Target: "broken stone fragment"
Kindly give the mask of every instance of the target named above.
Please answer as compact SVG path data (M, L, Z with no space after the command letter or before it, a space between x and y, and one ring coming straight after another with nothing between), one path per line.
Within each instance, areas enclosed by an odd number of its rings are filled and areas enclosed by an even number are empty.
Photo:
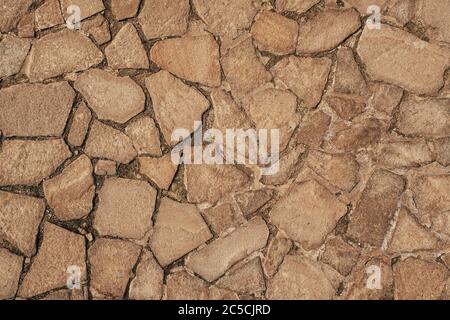
M383 124L377 119L373 118L369 118L357 123L352 123L352 126L337 132L331 140L332 144L341 150L346 151L356 151L362 148L366 148L375 143L378 142L381 136L383 128Z
M416 12L416 0L396 0L394 1L390 1L387 6L385 14L389 17L395 19L401 26L405 25L413 19Z
M41 140L37 141L25 140L9 140L3 141L0 156L0 186L13 185L29 185L27 186L38 185L44 179L51 175L63 162L71 156L71 152L62 139L54 139L50 140Z
M148 69L149 65L147 54L139 36L135 28L132 23L127 23L122 27L113 40L105 49L105 54L108 62L108 66L114 69Z
M93 200L95 193L95 188L92 174L93 168L90 160L87 156L82 155L66 167L61 174L51 179L44 181L43 187L45 196L50 207L54 210L54 214L61 220L70 220L81 219L89 214L93 206Z
M337 51L337 64L334 81L333 87L335 91L343 93L352 94L361 94L365 92L366 88L366 83L364 77L363 77L355 60L353 52L349 47L343 47Z
M195 121L201 121L203 113L209 108L209 101L196 89L185 84L180 80L176 78L166 71L161 71L146 78L145 83L152 99L156 119L167 143L172 146L176 145L179 141L172 141L172 134L175 129L184 129L193 131Z
M245 218L251 218L252 214L256 212L272 199L274 192L269 189L261 189L259 190L253 190L238 194L234 197Z
M269 280L266 294L266 298L270 300L281 300L285 299L292 300L332 300L335 294L335 291L330 281L322 270L320 264L308 258L297 256L286 256L278 271L273 278Z
M274 276L278 270L278 268L281 264L286 256L292 248L293 244L291 240L278 235L271 240L267 247L267 252L265 257L263 261L263 266L265 274L270 278Z
M420 175L413 178L410 184L410 187L413 193L415 203L419 211L420 215L435 214L450 210L450 175L446 174L442 175Z
M162 198L154 227L154 232L150 241L150 246L156 258L162 266L166 266L190 252L210 239L212 235L209 229L195 205L179 203L168 198Z
M129 280L132 275L132 270L135 266L141 251L139 246L130 242L117 239L97 239L88 251L88 255L90 264L90 291L94 298L99 298L122 299L125 293Z
M23 261L23 257L18 256L10 252L6 249L0 247L0 268L2 271L0 274L0 299L3 300L13 298L16 294L22 269Z
M0 33L6 33L10 31L15 28L20 19L27 11L33 2L33 0L2 0L2 6L0 12Z
M231 204L227 203L210 208L202 210L203 215L210 226L212 230L215 234L219 235L227 231L232 228L235 228L246 221L241 214L238 213Z
M364 29L357 48L357 52L366 68L366 71L372 79L385 82L399 86L409 91L419 94L435 94L441 89L444 83L444 71L450 67L450 50L428 42L423 41L411 34L400 29L392 27L383 23L380 29L371 30L367 27ZM372 45L377 42L377 46Z
M225 195L242 189L249 184L250 178L248 174L232 165L186 165L184 175L184 183L186 187L188 200L189 202L200 203L206 202L211 204L215 203Z
M187 29L190 7L189 0L182 0L175 2L171 0L146 0L138 17L138 22L140 25L146 38L149 39L159 38L171 36L179 36L185 33Z
M42 199L1 191L0 192L0 240L5 241L21 252L26 256L30 257L34 252L39 225L42 219L45 209L45 203Z
M436 159L441 165L446 166L450 165L450 137L446 138L444 138L438 139L433 142L434 144L434 151L436 155Z
M394 298L397 300L435 300L439 299L443 291L445 284L445 282L449 276L447 268L443 265L435 261L431 262L415 258L409 258L405 260L397 263L393 266L395 282L394 291Z
M372 14L372 11L368 11L369 7L372 6L376 6L380 8L382 10L385 6L387 4L388 0L343 0L358 10L362 16L364 16Z
M0 43L0 79L6 77L12 76L18 74L28 53L31 46L30 41L26 39L19 38L11 35L4 35L4 36Z
M123 124L145 109L145 95L140 86L128 77L118 77L111 73L98 69L92 69L80 75L75 82L74 86L85 98L89 107L95 111L99 119L104 120L110 120Z
M19 37L24 38L30 38L34 37L35 33L35 23L34 14L32 13L27 13L22 16L17 26L17 33Z
M165 300L182 300L186 299L191 300L206 300L209 294L208 289L207 283L203 280L197 277L190 274L184 270L171 272L167 277L166 284L166 293Z
M43 84L22 84L16 85L0 90L0 112L2 115L0 118L0 127L6 137L22 137L53 136L58 137L62 135L75 98L75 93L71 86L66 82L58 82L45 85Z
M235 38L241 33L250 27L254 18L259 10L262 2L261 0L252 1L244 0L230 0L220 1L198 0L194 0L193 4L198 14L203 21L205 21L209 31L217 35Z
M173 38L157 42L152 48L150 52L151 60L157 64L162 69L168 71L177 76L186 80L211 87L218 87L221 83L221 74L219 58L219 46L212 35L206 35L202 36L187 36L179 38Z
M81 146L84 142L88 131L90 122L91 122L92 116L91 112L84 102L81 102L77 107L74 113L71 126L70 127L67 139L70 145L77 147Z
M317 111L308 114L303 120L298 130L294 135L293 140L294 138L297 142L308 146L317 148L321 145L324 138L329 128L331 121L331 117L322 111Z
M359 255L360 255L359 250L343 240L341 237L335 237L337 238L332 238L326 242L324 250L320 257L320 261L329 265L335 269L341 274L345 276L349 275L352 269L357 262Z
M85 240L83 236L74 233L50 223L46 222L43 229L43 241L36 256L34 258L31 266L24 278L18 292L18 297L30 298L53 289L64 287L67 283L68 267L75 266L80 270L80 281L83 282L87 279L86 268Z
M66 29L54 33L50 33L35 41L32 47L24 66L24 72L32 82L41 81L68 73L82 71L100 63L103 59L103 54L88 37L79 32Z
M276 64L271 70L275 78L275 82L282 86L286 87L296 94L299 99L302 106L311 109L316 107L319 103L322 97L328 78L331 69L332 61L327 58L303 58L292 56L283 59Z
M116 20L123 20L129 18L135 17L138 11L141 0L111 0L111 11Z
M125 129L126 134L130 137L133 142L134 147L140 156L144 154L154 156L161 156L161 150L159 132L156 126L155 121L151 118L146 116L133 121L129 124Z
M422 141L406 141L404 142L388 142L380 144L380 149L378 157L378 163L387 167L393 168L404 167L418 167L432 162L433 158L430 150L426 142Z
M424 0L417 0L416 6L415 19L421 23L426 26L426 35L431 38L443 42L450 43L450 4L449 0L437 2L432 2Z
M157 192L145 181L132 180L120 178L107 178L104 183L98 194L98 207L94 214L93 226L101 236L108 236L135 239L142 239L151 228L152 224L151 220L155 206Z
M135 278L131 281L129 291L129 298L135 300L161 300L163 293L163 289L164 271L158 264L150 251L144 250L144 252L137 267Z
M307 161L309 167L320 176L326 179L331 184L347 192L351 191L357 183L359 179L359 165L354 156L350 154L328 154L320 151L310 150Z
M394 110L399 104L403 96L404 90L396 86L380 83L374 83L369 87L372 92L372 98L368 102L368 106L370 106L377 110L382 111L390 115L392 114Z
M298 25L296 21L285 17L277 13L266 10L263 10L257 17L251 28L251 33L256 42L257 46L261 51L266 51L278 55L286 55L294 52L296 47L298 34Z
M43 30L58 25L63 24L64 20L61 14L61 9L59 0L46 0L40 7L36 9L35 14L35 25L38 30Z
M359 15L357 11L353 9L331 9L331 8L320 12L313 18L304 22L300 23L297 49L297 53L302 54L309 54L327 51L334 49L336 47L348 37L359 29L361 24Z
M109 28L109 24L108 20L106 20L102 14L98 14L93 18L82 21L80 26L82 30L92 36L95 41L98 45L103 45L111 40L111 33Z
M388 171L382 170L377 170L370 178L363 193L361 198L351 216L351 220L348 226L348 236L361 243L367 243L374 246L380 247L382 244L391 220L396 212L399 199L405 188L405 182L402 177Z
M140 157L138 159L140 167L140 172L156 183L159 188L163 189L168 190L172 182L177 171L178 166L172 162L171 155L172 154L168 154L160 158Z
M130 162L136 157L137 153L133 147L131 139L126 134L103 123L95 120L92 124L90 132L86 142L85 152L88 156L96 158L104 158L126 164Z
M117 172L116 163L115 161L107 160L103 160L101 159L97 161L97 162L94 170L96 175L103 176L112 176L116 175Z
M189 255L184 263L187 267L206 280L211 282L217 279L221 276L231 267L239 261L247 257L249 254L262 248L266 245L269 234L268 227L262 218L257 217L237 229L232 233L224 238L220 238L212 242L205 247Z
M334 110L339 117L347 121L351 121L351 120L365 111L366 106L363 100L355 96L338 94L340 95L333 94L326 97L326 101L330 107Z
M321 1L319 0L276 0L276 10L279 12L283 12L287 11L294 12L301 14L305 12Z
M80 19L82 20L102 11L105 9L104 5L102 0L60 0L62 12L66 20L74 13L69 9L73 6L76 6L80 8Z
M259 257L257 257L242 265L238 265L234 267L215 283L219 287L227 289L236 292L240 294L245 294L249 295L262 293L266 288L265 281L262 268L261 261Z
M325 238L335 227L339 219L347 213L347 206L339 200L324 187L314 180L298 184L294 184L289 190L286 195L275 204L270 213L270 218L272 223L287 234L290 239L297 241L307 249L313 249L317 248L324 242Z

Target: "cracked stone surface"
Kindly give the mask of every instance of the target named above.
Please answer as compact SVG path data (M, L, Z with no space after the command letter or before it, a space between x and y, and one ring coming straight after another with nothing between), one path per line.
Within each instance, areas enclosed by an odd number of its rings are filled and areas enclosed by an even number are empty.
M402 0L0 0L0 299L63 300L254 300L277 299L381 300L450 299L450 1ZM272 175L264 175L265 163L250 164L251 156L226 139L227 129L279 129L279 157L272 160L278 170ZM68 29L71 5L80 6L80 29ZM73 271L80 270L81 290L68 288L67 281ZM372 29L370 25L373 4L381 8L381 26ZM173 152L183 148L183 159L197 160L199 164L176 163ZM202 144L195 140L210 129L214 136ZM382 272L378 289L372 271ZM256 136L257 147L263 147L264 137ZM227 159L237 151L242 158Z

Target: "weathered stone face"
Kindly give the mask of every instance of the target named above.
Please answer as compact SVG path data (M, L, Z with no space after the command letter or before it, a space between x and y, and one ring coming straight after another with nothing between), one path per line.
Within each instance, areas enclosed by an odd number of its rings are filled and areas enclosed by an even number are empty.
M18 286L20 275L22 270L23 258L19 256L15 255L11 253L6 249L0 248L0 266L3 271L0 276L1 285L0 288L0 300L9 299L14 297L16 293Z
M21 67L28 53L31 46L30 41L26 39L22 39L17 37L6 35L0 43L0 79L6 77L15 75L20 72Z

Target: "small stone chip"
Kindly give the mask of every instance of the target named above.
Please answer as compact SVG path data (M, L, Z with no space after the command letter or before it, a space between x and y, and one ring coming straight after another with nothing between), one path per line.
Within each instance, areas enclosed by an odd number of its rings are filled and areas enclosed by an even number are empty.
M11 35L5 35L0 43L0 79L6 77L12 76L19 73L25 59L30 49L31 45L30 41L26 39L19 38Z
M150 251L145 250L136 269L136 277L131 281L129 291L129 298L135 300L161 300L163 293L163 288L164 272L155 259Z
M3 270L0 274L0 299L3 300L7 299L14 298L17 290L22 269L23 261L23 257L18 256L10 252L6 249L0 247L0 270Z

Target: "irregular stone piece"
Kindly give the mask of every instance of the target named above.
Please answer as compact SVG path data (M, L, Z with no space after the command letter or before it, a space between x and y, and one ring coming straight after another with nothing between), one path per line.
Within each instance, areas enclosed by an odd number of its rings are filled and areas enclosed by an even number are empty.
M19 37L24 38L30 38L34 37L35 33L35 23L34 14L32 13L27 13L22 16L17 26L17 33Z
M350 94L359 94L364 93L366 87L366 83L364 77L363 77L355 60L353 52L350 48L346 47L342 47L337 53L337 65L335 73L334 86L334 90L338 92Z
M446 166L450 165L450 137L446 138L444 138L435 140L434 143L434 151L436 155L436 158L437 162L438 162L444 166Z
M320 261L329 265L335 269L340 273L345 276L349 275L352 269L357 262L358 258L360 254L358 250L354 247L346 242L342 238L338 237L337 238L333 238L326 242L324 250L320 257Z
M378 162L383 165L389 167L393 168L398 167L416 167L424 165L433 161L432 155L425 141L411 141L409 142L398 142L382 143L378 158Z
M105 8L102 0L60 0L61 4L61 8L64 16L66 20L74 13L68 7L74 6L78 6L80 9L80 20L84 20L84 19L94 15L95 14L104 10Z
M195 205L179 203L168 198L162 198L154 228L154 232L150 241L150 246L157 259L162 266L166 266L193 250L213 237L209 229Z
M125 129L126 134L130 137L137 152L140 155L146 154L154 156L161 156L161 150L160 143L159 132L157 128L153 119L149 117L142 117L130 123Z
M184 84L182 81L176 78L166 71L161 71L147 78L145 82L152 99L156 119L160 126L162 132L166 141L172 146L176 145L180 141L172 141L172 134L175 129L197 130L194 127L194 122L202 120L202 116L209 106L209 102L200 92L193 88Z
M80 26L82 30L92 36L95 41L98 45L103 45L111 40L111 33L109 27L109 22L105 19L103 15L99 14L94 17L94 18L82 21Z
M439 233L442 233L446 235L450 235L450 211L446 211L438 214L433 215L431 218L431 226L433 230Z
M278 268L281 264L286 256L292 248L293 244L291 240L278 235L274 238L269 243L265 259L264 258L263 266L265 274L270 278L274 276L278 270Z
M404 91L400 88L395 86L381 83L375 83L370 86L373 93L372 98L368 103L369 106L371 106L377 110L382 111L390 115L392 114L394 110L399 104L403 96Z
M345 151L356 151L359 149L367 147L375 143L380 139L382 131L382 123L378 120L374 118L369 118L357 123L353 123L351 127L340 131L335 134L331 141L338 149Z
M269 82L272 78L271 74L266 69L257 56L250 37L244 40L236 39L236 44L226 53L222 51L222 67L227 80L231 87L233 96L239 99L256 89L265 83Z
M258 16L252 26L251 33L258 47L262 51L266 51L278 55L283 55L295 52L298 34L298 25L296 21L285 17L277 13L266 10L263 10Z
M185 265L203 278L210 282L216 280L222 275L233 265L237 262L243 259L253 252L262 248L266 245L267 240L269 233L267 226L264 221L260 217L256 217L237 229L232 233L224 238L220 238L209 244L204 248L197 251L188 256L186 260Z
M159 188L168 190L172 182L177 171L178 166L172 162L171 155L172 154L168 154L160 158L140 157L138 159L140 167L140 172L146 176L157 184Z
M427 26L426 34L431 38L436 40L445 42L450 43L450 24L449 20L450 5L450 1L447 0L441 1L439 3L421 0L418 0L416 6L416 11L415 18L422 23Z
M82 155L65 168L60 175L48 180L45 180L43 185L44 193L50 207L54 210L54 214L61 220L70 220L81 219L89 214L93 206L93 201L95 193L95 188L92 174L93 168L90 160L87 156Z
M263 292L266 289L265 282L260 258L254 258L248 262L243 265L232 268L226 275L219 279L216 283L217 286L236 292L240 294L255 294Z
M35 14L35 25L38 30L43 30L64 23L64 20L61 14L61 9L59 0L46 0L43 5L36 9Z
M397 205L400 196L403 192L405 187L405 182L402 177L385 170L377 170L370 178L363 193L361 198L352 214L347 233L351 237L359 242L367 243L379 247L382 245L384 238L389 226L392 217L397 209Z
M308 249L318 248L324 241L326 236L333 230L340 218L346 214L347 210L347 206L339 200L324 187L319 184L314 179L300 184L293 185L285 196L275 204L270 213L270 218L272 223L287 234L289 238L299 242L303 246Z
M416 0L397 0L389 2L387 7L386 14L387 16L395 18L401 25L405 25L413 19L416 12Z
M218 87L221 83L221 74L219 58L219 46L212 35L205 35L203 36L187 36L180 38L173 38L157 42L152 48L150 52L151 60L157 64L161 69L166 70L177 76L192 82L196 82L211 87Z
M90 122L91 122L92 116L91 112L84 102L81 102L78 106L73 116L72 123L70 127L67 139L70 145L77 147L81 146L84 142L88 131Z
M329 300L333 298L335 291L332 285L318 263L307 258L296 256L286 256L277 273L268 283L266 297L271 300L279 300L283 299L294 300Z
M39 249L38 253L34 258L30 269L26 274L20 287L18 293L18 297L29 298L48 291L52 289L60 288L66 286L67 282L68 269L71 265L79 268L81 282L85 281L86 277L86 269L85 240L83 236L74 233L50 223L46 222L44 225L43 236L43 241Z
M393 266L395 280L394 293L395 300L435 300L439 299L443 291L448 274L446 267L436 262L430 262L414 258L409 258L404 261L399 262Z
M11 253L6 249L0 247L0 268L2 271L0 274L0 300L14 298L18 287L19 279L21 274L23 262L23 257L18 256Z
M147 182L120 178L107 178L98 194L99 202L93 221L93 226L101 236L109 236L134 239L142 239L151 227L151 220L154 210L157 193Z
M359 172L359 165L354 156L350 154L328 154L320 151L310 150L307 162L309 167L320 176L324 178L333 185L347 192L351 191L358 181L359 177L358 170Z
M419 94L432 94L437 93L444 83L444 72L450 65L450 50L421 40L413 35L409 33L382 23L381 29L375 29L371 30L366 27L363 32L358 45L357 51L362 61L366 67L366 71L373 80L377 80L397 85L409 91ZM377 46L373 47L373 43L377 43Z
M415 203L421 215L430 214L435 214L450 210L450 193L448 192L450 187L450 175L421 175L414 178L411 182L410 187L413 193Z
M38 136L62 136L75 96L75 92L67 82L58 82L46 85L40 84L21 84L0 90L0 128L5 136L17 136L21 137Z
M206 300L208 297L208 292L207 283L201 279L192 275L188 273L184 270L173 272L167 276L166 284L167 290L165 300L182 300L186 299L191 300Z
M365 104L362 100L355 97L344 95L331 95L326 97L326 100L328 104L336 113L339 117L347 121L351 121L351 120L365 111Z
M187 29L190 7L189 0L182 0L175 2L171 0L146 0L142 9L138 17L138 21L146 38L149 39L171 36L179 36L185 33Z
M419 250L426 250L437 249L438 244L438 240L431 232L421 225L408 213L407 209L403 208L400 211L397 223L388 249L393 252L411 252Z
M0 79L6 77L15 75L20 72L20 70L27 55L31 46L30 41L26 39L19 38L11 35L4 35L4 36L0 43Z
M116 20L123 20L129 18L135 17L138 11L141 0L112 0L111 3L111 11Z
M382 10L385 6L388 0L343 0L346 2L357 9L360 13L360 14L364 16L372 14L372 12L368 11L369 7L373 5L378 6Z
M234 0L216 1L212 2L208 0L194 0L193 4L200 18L207 24L208 30L215 34L222 36L227 36L235 39L242 31L249 28L261 5L262 1L260 0L253 1L243 0Z
M303 106L310 109L315 108L319 103L326 85L331 68L332 62L329 58L303 58L292 56L283 59L274 66L271 70L273 72L276 82L288 88L294 92L300 100Z
M126 164L130 162L135 158L137 154L133 146L130 138L122 132L102 123L98 121L93 121L89 135L86 142L85 152L89 157L105 158Z
M276 0L276 10L279 12L283 12L288 11L295 12L299 14L301 14L305 12L321 1L319 0Z
M158 264L153 256L149 251L145 250L136 269L136 277L130 282L129 298L135 300L158 300L162 299L164 274L163 269Z
M103 297L122 299L124 295L130 278L132 274L132 270L138 259L141 249L139 246L130 242L117 239L97 239L88 251L88 255L91 268L90 290L94 297L105 298Z
M127 23L122 27L113 40L105 49L105 54L108 62L108 66L114 69L148 69L149 65L148 58L144 47L135 28L132 23Z
M302 54L323 52L331 50L336 47L349 36L359 29L361 24L359 15L355 9L327 9L320 12L313 18L304 22L300 23L298 40L297 53Z
M253 191L253 190L242 193L235 196L235 199L245 217L248 218L254 213L264 206L265 204L271 200L274 194L272 190L266 189L262 189Z
M416 136L422 136L432 138L438 138L450 136L450 100L446 99L441 100L437 99L426 100L414 97L412 97L405 100L400 106L396 127L402 134Z
M96 175L107 176L111 176L116 175L117 171L116 164L116 162L109 160L100 160L102 159L98 160L95 166L95 173Z
M236 191L246 186L250 182L250 178L246 173L231 165L185 165L184 182L188 193L187 197L189 202L199 203L206 202L213 204L217 202L222 196Z
M34 253L35 244L39 226L45 211L45 203L42 199L0 191L0 240L5 241L9 243L20 251L25 255L29 257Z
M37 141L23 140L9 140L3 141L0 156L0 186L11 185L38 185L42 180L50 175L67 159L71 156L71 152L62 139L54 139L50 140L41 140Z
M214 233L219 235L223 233L232 228L235 228L246 221L233 207L230 203L226 203L218 206L202 210L203 215Z
M32 82L41 81L61 75L66 73L82 71L100 63L103 59L103 54L88 37L77 31L72 31L66 28L56 33L50 33L35 41L29 54L25 66L25 73Z
M99 119L104 120L111 120L120 123L125 123L133 117L141 112L145 110L145 95L140 86L134 82L130 77L118 77L108 72L98 69L92 69L79 76L75 82L74 86L85 98L88 104L96 113Z
M0 13L0 33L6 33L10 31L15 28L20 19L27 11L33 1L31 0L3 0L2 3Z
M323 112L321 111L315 111L317 112L310 113L304 118L300 126L298 131L293 138L295 138L298 143L302 143L311 147L320 147L325 136L329 128L331 121L331 117Z

